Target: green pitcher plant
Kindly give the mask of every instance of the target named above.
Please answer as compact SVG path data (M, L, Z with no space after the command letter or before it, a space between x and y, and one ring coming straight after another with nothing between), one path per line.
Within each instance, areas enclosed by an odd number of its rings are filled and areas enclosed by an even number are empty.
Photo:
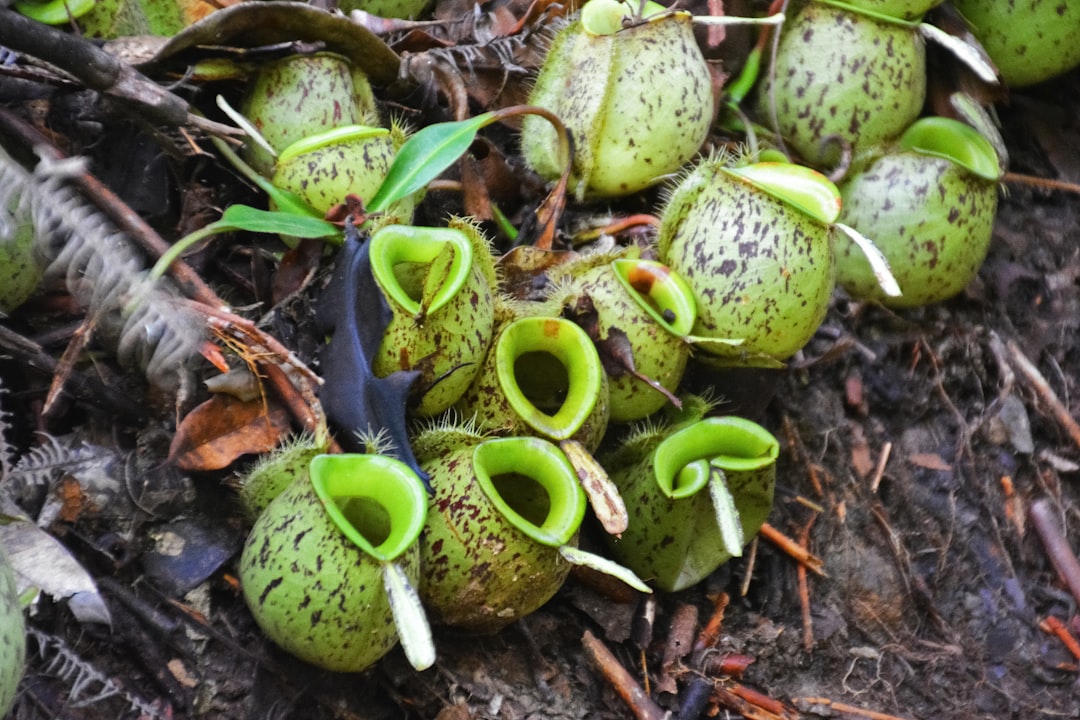
M926 95L926 66L925 41L917 28L917 23L830 1L803 2L783 27L774 65L759 91L757 103L758 117L769 119L774 108L779 132L804 159L819 167L838 163L842 149L829 138L842 138L855 154L899 135L920 114Z
M1001 175L997 154L990 142L970 126L947 118L923 118L911 126L893 147L848 179L840 187L845 202L840 218L860 232L872 236L886 257L902 292L898 297L883 294L863 254L846 238L837 239L838 282L854 297L874 300L893 307L912 307L938 302L958 294L975 277L988 251L998 199L998 186Z
M953 0L952 4L968 22L973 33L992 60L1008 86L1015 88L1042 82L1080 65L1080 43L1077 38L1080 25L1080 5L1070 2L1055 2L1051 0L1031 0L1022 4L1004 0Z
M351 125L336 128L304 137L288 146L279 154L270 179L273 184L294 193L316 210L323 214L351 194L361 198L371 198L383 183L402 138L394 135L390 129L360 125ZM412 218L413 202L393 210L397 216L407 221Z
M25 625L22 605L20 601L14 576L7 555L0 545L0 716L5 716L13 704L24 669L26 646Z
M685 280L696 296L698 315L693 334L713 339L742 339L742 344L715 343L703 345L697 357L715 364L738 365L776 365L802 348L822 322L835 284L835 264L831 235L836 229L850 236L867 257L886 293L898 292L880 252L866 238L837 223L842 199L835 185L814 169L783 162L763 162L740 165L723 156L713 156L698 163L674 188L663 214L657 240L659 259Z
M509 321L499 329L478 376L455 407L462 417L473 417L480 427L499 435L533 435L557 442L576 470L596 515L607 532L617 534L624 529L628 520L625 506L603 468L591 454L598 447L607 429L609 417L609 385L596 348L586 331L569 319L540 315L529 315Z
M371 666L399 642L413 667L425 669L435 662L435 652L427 620L415 588L420 576L419 536L427 516L427 495L420 478L402 462L386 456L366 454L340 454L315 456L304 473L272 500L254 524L243 549L240 564L240 578L244 597L257 623L271 640L297 657L320 667L341 672L359 672Z
M986 61L985 55L962 39L920 19L942 0L811 0L798 3L792 18L784 24L774 62L757 95L757 115L768 120L805 160L815 166L834 165L842 160L845 147L855 156L895 139L920 115L927 92L926 41L933 41L986 83L998 84L998 71Z
M381 377L400 370L419 370L421 374L415 385L419 399L412 412L424 418L445 411L460 399L477 375L491 343L495 321L495 271L487 241L475 226L463 221L453 221L450 228L438 228L385 225L371 237L370 255L373 275L389 304L393 315L373 366L376 374Z
M645 593L649 589L633 573L608 560L577 549L577 537L586 507L586 497L573 466L557 445L537 437L493 438L461 446L422 462L422 467L431 477L435 491L430 500L427 524L421 538L423 577L419 590L425 606L437 622L479 632L494 632L540 607L560 589L572 565L584 565L611 574Z
M654 427L632 438L633 446L618 450L604 462L627 505L631 523L621 537L606 537L615 559L655 586L668 592L684 589L699 582L732 557L740 556L744 545L757 533L772 508L779 443L766 429L751 421L736 417L711 417L664 427Z
M566 315L586 326L595 325L591 333L601 352L609 385L610 419L615 422L628 422L644 418L670 402L679 402L673 394L681 381L691 352L689 336L697 317L696 301L692 290L681 277L660 262L640 258L622 257L611 259L602 254L595 262L591 256L583 256L583 262L567 262L553 271L551 281Z
M590 452L598 447L606 429L609 417L608 382L595 347L587 333L571 321L558 317L529 316L512 320L499 329L478 375L457 406L462 416L468 417L475 414L480 424L504 435L530 434L556 441L577 440Z
M629 195L657 182L676 171L696 153L704 141L712 120L713 106L709 69L695 40L689 12L672 13L656 2L643 2L641 17L632 17L637 4L615 0L589 0L578 18L555 36L528 102L555 111L573 135L575 142L571 189L579 198ZM538 118L525 117L522 128L522 153L532 169L552 181L564 172L556 136L550 124Z
M244 148L244 159L256 170L265 176L272 174L277 155L294 143L307 137L346 126L374 126L379 124L374 94L366 75L343 56L328 51L304 55L295 55L262 64L251 83L239 112L251 125L251 141Z

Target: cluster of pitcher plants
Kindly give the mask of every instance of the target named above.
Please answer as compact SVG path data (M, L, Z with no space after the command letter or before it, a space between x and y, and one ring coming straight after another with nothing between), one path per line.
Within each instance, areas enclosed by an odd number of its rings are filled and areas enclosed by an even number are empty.
M303 440L269 457L244 479L242 495L255 523L241 559L241 581L252 612L272 640L310 662L337 670L363 670L399 640L415 667L435 660L426 620L478 632L493 632L541 606L557 591L575 563L611 574L640 590L689 588L743 549L771 510L778 442L766 429L744 418L712 416L712 401L679 393L683 376L691 365L778 367L807 343L824 317L838 278L851 294L899 306L931 303L957 294L978 270L989 242L1001 165L992 143L967 124L941 117L916 120L924 100L923 36L915 28L924 9L874 9L865 21L857 9L816 3L800 8L782 29L774 83L762 83L757 105L775 104L782 134L806 161L822 166L842 147L855 159L840 188L818 170L771 151L699 154L714 122L711 76L693 35L694 17L647 2L636 8L613 0L592 0L554 39L529 101L561 120L525 111L521 151L532 169L585 202L626 195L670 181L654 244L577 251L546 267L540 300L510 298L488 239L469 220L452 218L442 227L414 227L410 217L423 189L417 182L387 194L388 174L407 138L399 128L379 129L371 86L344 59L328 54L288 58L263 68L237 118L265 140L248 147L248 162L275 185L323 213L351 194L379 212L360 233L348 232L319 314L330 314L323 374L337 385L348 371L364 377L361 392L328 387L327 416L352 453L326 455L329 433ZM859 70L870 87L911 97L824 98L810 78L783 70L845 61L801 56L809 37L871 22L885 35L867 43ZM589 504L606 540L606 558L576 547ZM373 397L407 406L410 425L380 421ZM311 97L352 98L353 116L330 118ZM486 118L458 123L467 141ZM292 121L302 106L309 124L305 133ZM803 28L815 12L829 16L813 29ZM823 40L835 52L853 39ZM291 100L298 85L305 105Z
M290 245L300 236L342 237L324 218L349 213L333 276L318 303L320 329L330 339L320 358L329 424L268 456L243 478L241 496L253 525L239 564L244 595L261 628L280 646L308 661L338 671L362 671L400 641L412 665L424 669L436 659L428 622L491 633L533 611L555 594L574 565L590 566L641 590L677 591L697 583L742 549L764 522L772 505L778 442L766 429L747 419L717 416L714 400L682 392L684 374L695 365L780 367L814 336L839 282L851 296L903 308L937 302L958 294L977 272L988 248L1004 162L981 122L925 116L926 40L939 41L988 77L994 68L921 19L936 1L877 0L802 2L760 21L762 38L778 32L776 59L754 84L763 44L720 104L721 121L744 132L747 146L737 151L701 151L716 125L714 81L692 30L697 23L740 22L737 18L696 17L649 2L590 1L554 38L523 115L520 150L531 169L564 189L584 207L667 183L654 243L569 252L543 265L541 298L524 300L511 296L488 238L468 219L451 218L441 228L412 225L426 183L468 148L478 129L504 116L494 113L409 133L383 118L363 70L333 52L293 56L262 65L238 111L222 105L252 138L239 157L221 143L218 149L271 196L271 213L235 207L209 229L178 244L175 252L209 233L238 228L275 228ZM1006 36L977 21L993 2L958 2L1009 83L1034 82L1079 61L1076 42L1048 54L1046 75L1035 70L1034 52L1013 63L1015 37L1050 32L1037 13ZM608 550L603 556L577 546L590 505ZM836 184L824 174L840 163L847 171ZM0 612L11 606L0 574ZM333 441L349 452L328 453Z

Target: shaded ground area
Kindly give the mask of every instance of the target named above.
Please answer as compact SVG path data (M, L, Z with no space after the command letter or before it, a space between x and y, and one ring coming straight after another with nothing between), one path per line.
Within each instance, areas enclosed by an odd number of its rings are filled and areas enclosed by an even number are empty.
M31 621L30 662L14 718L204 717L209 718L624 718L628 708L582 647L585 632L599 638L640 683L646 667L653 699L673 711L701 696L708 716L737 710L730 691L747 686L785 705L773 709L781 717L860 717L837 711L837 703L905 718L991 718L1080 717L1080 661L1039 625L1052 616L1080 635L1076 602L1059 579L1028 513L1040 501L1075 549L1080 525L1080 448L1054 410L1052 396L1069 409L1080 391L1080 285L1080 205L1075 196L1007 183L989 257L978 279L962 296L936 307L899 313L851 302L839 294L820 332L788 370L691 378L689 385L714 385L731 410L756 416L783 441L777 503L769 522L824 560L823 574L805 579L808 606L802 605L798 565L768 541L693 589L657 598L650 642L633 632L646 613L639 598L609 593L586 578L574 577L547 607L495 636L478 638L437 630L438 664L422 674L411 670L398 650L362 677L316 671L278 651L260 636L236 589L231 560L245 527L225 474L175 475L160 467L171 421L153 420L138 433L103 427L100 444L138 437L143 452L131 461L130 479L154 475L166 496L135 524L97 511L71 523L59 517L52 529L98 579L115 622L111 630L75 623L65 605L43 601ZM1000 112L1014 172L1080 183L1080 75L1017 94ZM27 447L48 378L6 361L0 371L25 424L14 441ZM170 538L178 536L201 549L192 563L206 562L211 576L188 587L182 575L200 570L168 566ZM691 652L698 628L712 618L720 592L730 596L713 652ZM50 430L69 430L91 415L77 408ZM42 344L71 332L60 326L35 329ZM738 655L754 660L735 683ZM13 326L26 331L30 320L16 316ZM295 327L289 316L276 329Z

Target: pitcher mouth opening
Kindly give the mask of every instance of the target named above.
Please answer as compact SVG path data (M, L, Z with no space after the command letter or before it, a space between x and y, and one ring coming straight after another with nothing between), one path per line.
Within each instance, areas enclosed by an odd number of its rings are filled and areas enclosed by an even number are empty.
M477 446L473 453L474 472L481 487L490 501L513 526L535 541L553 547L559 547L570 541L577 532L585 513L586 499L572 465L559 448L546 440L530 437L513 437L490 440Z
M346 537L365 553L382 562L391 562L407 551L417 540L426 520L427 498L422 481L410 468L400 461L386 456L358 454L337 454L316 456L309 465L310 479L331 520Z
M407 312L413 315L433 313L447 304L456 293L467 283L472 271L473 253L469 240L461 231L450 228L434 228L391 225L381 229L372 237L370 252L373 273L384 292Z
M547 415L554 416L564 405L569 391L570 379L566 368L558 358L549 352L537 351L529 351L516 358L514 362L514 378L524 397L536 408Z
M538 433L557 440L569 439L580 429L593 412L604 388L603 370L596 349L585 331L570 321L559 318L529 317L514 321L500 333L496 348L496 370L501 388L512 409L522 421Z

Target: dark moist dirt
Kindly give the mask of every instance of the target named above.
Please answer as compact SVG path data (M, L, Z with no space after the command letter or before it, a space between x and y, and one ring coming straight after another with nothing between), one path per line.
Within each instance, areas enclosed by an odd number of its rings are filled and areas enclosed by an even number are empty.
M233 559L244 526L231 489L220 474L173 480L177 511L164 504L158 518L137 523L97 518L57 524L51 529L98 578L115 621L111 630L77 624L63 605L43 600L31 623L30 664L13 718L103 719L124 717L287 718L501 718L626 718L632 712L583 652L583 634L595 634L638 681L647 667L652 697L673 712L693 694L736 685L709 658L744 655L754 660L738 682L811 717L845 717L830 702L906 718L1080 718L1078 659L1038 625L1052 615L1078 632L1076 601L1059 580L1026 512L1035 500L1047 499L1073 547L1080 545L1080 450L1016 366L1017 352L1028 357L1066 408L1080 392L1080 255L1080 199L1007 182L989 256L977 280L961 296L935 307L895 313L838 296L820 332L787 370L692 377L689 385L714 385L727 402L721 410L755 416L781 438L783 449L772 525L793 538L804 537L825 571L808 579L809 618L801 610L797 564L767 541L757 542L752 558L733 561L694 589L657 597L651 643L641 651L631 635L643 612L638 599L615 597L575 576L546 607L495 636L478 637L437 630L438 664L426 673L414 673L397 650L364 676L345 676L319 671L290 658L261 637L235 588ZM1016 93L999 111L1015 172L1080 183L1080 75ZM8 362L0 368L26 423L16 423L16 440L27 443L46 381ZM170 532L200 543L212 574L190 591L162 544ZM730 595L715 651L700 659L686 653L686 639L709 618L718 593ZM55 433L98 418L75 409L48 427ZM138 431L145 441L170 423L156 420ZM737 714L709 702L704 716ZM109 174L107 155L97 169Z

